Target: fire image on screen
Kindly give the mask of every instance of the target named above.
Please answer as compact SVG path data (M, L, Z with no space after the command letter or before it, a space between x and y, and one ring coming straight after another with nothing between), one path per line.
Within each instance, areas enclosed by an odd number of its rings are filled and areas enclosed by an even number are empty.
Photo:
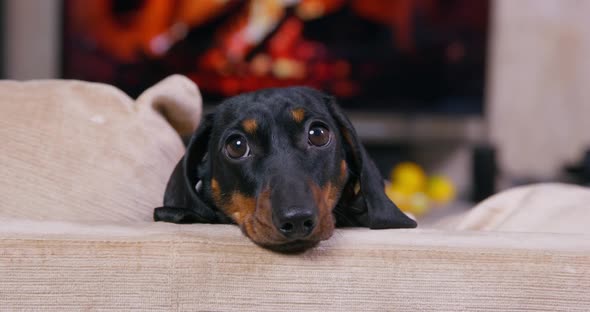
M261 88L294 85L306 85L321 89L338 97L345 108L376 111L478 114L483 111L483 103L489 5L485 0L254 0L247 1L216 0L65 0L64 5L63 53L63 77L112 83L134 96L171 73L182 73L197 82L208 104L229 96Z

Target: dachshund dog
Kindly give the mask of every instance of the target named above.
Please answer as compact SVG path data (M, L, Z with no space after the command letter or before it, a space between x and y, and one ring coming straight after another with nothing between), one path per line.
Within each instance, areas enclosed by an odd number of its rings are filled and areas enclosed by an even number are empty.
M303 251L332 236L335 227L360 226L375 229L417 227L416 222L408 217L385 195L383 179L358 138L352 125L331 96L307 87L290 87L261 90L232 97L221 103L212 114L206 116L188 144L186 153L172 173L164 195L164 206L154 210L154 220L176 223L236 223L244 234L257 244L275 251L292 252Z

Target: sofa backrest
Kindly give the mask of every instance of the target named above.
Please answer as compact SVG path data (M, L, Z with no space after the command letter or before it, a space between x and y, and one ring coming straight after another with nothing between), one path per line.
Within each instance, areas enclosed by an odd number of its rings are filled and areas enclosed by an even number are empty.
M152 221L153 207L161 205L166 182L175 165L182 156L184 147L176 129L186 135L195 129L201 116L201 97L198 89L190 80L181 76L171 76L148 90L135 101L116 88L103 84L74 81L47 80L23 82L11 81L0 81L0 218L21 218L41 220L120 222Z

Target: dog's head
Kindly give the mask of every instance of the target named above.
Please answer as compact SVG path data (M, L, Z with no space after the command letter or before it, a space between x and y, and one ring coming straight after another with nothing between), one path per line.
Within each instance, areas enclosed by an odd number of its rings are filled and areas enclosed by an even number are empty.
M344 226L369 226L373 228L415 227L416 223L404 215L384 194L382 177L360 143L350 122L342 113L333 98L313 89L303 87L279 88L244 94L228 99L218 106L215 112L207 116L189 143L184 160L185 180L194 196L209 204L200 208L218 210L235 222L252 241L267 248L286 251L302 250L330 237L336 224ZM217 215L210 212L203 212L199 215ZM201 185L201 191L194 189L197 184Z

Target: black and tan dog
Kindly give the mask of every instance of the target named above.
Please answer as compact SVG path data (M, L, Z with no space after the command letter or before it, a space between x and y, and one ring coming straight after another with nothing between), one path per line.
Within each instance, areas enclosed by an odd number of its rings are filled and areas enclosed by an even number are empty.
M226 100L211 114L206 116L188 144L187 152L176 167L168 183L164 198L164 206L154 210L154 220L178 223L236 223L252 241L264 247L281 251L296 251L303 250L331 237L336 226L362 226L374 229L416 227L416 223L400 211L385 195L382 177L360 142L353 127L333 98L313 89L302 87L268 89L240 95Z

